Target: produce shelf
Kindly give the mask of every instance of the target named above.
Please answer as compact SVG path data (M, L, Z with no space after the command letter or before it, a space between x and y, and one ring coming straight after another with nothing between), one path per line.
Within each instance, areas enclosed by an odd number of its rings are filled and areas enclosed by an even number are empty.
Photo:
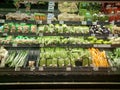
M36 21L34 20L5 20L5 23L23 23L32 24L36 24Z
M74 1L84 1L85 2L85 1L94 1L95 3L96 1L104 1L104 2L107 1L108 2L109 1L113 2L112 0L74 0ZM44 1L55 1L56 2L64 1L64 0L44 0ZM73 1L73 0L66 0L66 1ZM119 0L115 0L114 2L119 1ZM39 1L39 0L35 0L35 1ZM29 1L29 0L26 0L26 1ZM43 1L43 0L40 0ZM32 1L32 0L31 1ZM34 1L34 0L33 0Z
M71 25L76 25L74 26L79 25L90 25L88 26L95 25L107 25L111 24L120 25L120 22L118 21L113 22L115 23L111 22L106 21L108 22L101 21L103 22L99 21L98 22L88 21L52 21L51 20L51 24L62 24ZM40 24L45 25L50 24L50 23L46 22L48 21L36 20L10 20L0 19L0 23L12 23L10 22L15 23L21 23L34 24L38 24L39 25Z
M120 24L119 20L118 23L116 20L114 23L112 22L105 21L107 22L101 21L96 21L98 22L90 21L52 21L51 24L60 24L73 25L107 25L111 24L120 25ZM44 24L45 24L45 23L44 22ZM47 23L46 22L46 24L47 24Z
M32 33L28 32L30 33L25 33L15 32L9 33L11 32L5 32L7 33L3 32L4 33L0 32L0 36L10 36L8 35L17 36L21 35L24 36L32 36L37 37L37 34L36 33Z
M107 37L116 37L120 36L120 34L97 34L83 33L46 33L42 32L44 33L39 33L39 36L91 36L102 37L100 38L104 37L102 38Z
M11 32L0 32L0 36L10 36L8 35L17 36L21 35L24 36L32 36L36 37L41 36L76 36L74 37L79 36L86 36L84 37L90 36L94 36L103 38L108 37L119 37L120 35L120 34L97 34L83 33L48 33L42 32L36 33L38 32L34 33L30 32L28 33L14 32L9 33Z
M52 48L57 47L63 47L70 48L68 47L75 48L92 48L90 47L99 48L115 48L120 47L120 44L53 44L49 45L39 44L0 44L0 46L2 46L8 48L21 48L19 47L24 48L30 48L28 47L32 48L36 48L43 47L43 48L50 47L54 47Z
M26 48L24 47L29 48L29 47L32 48L30 47L36 48L34 47L39 47L39 44L0 44L0 46L2 46L8 48L13 48L11 47L16 48Z
M111 67L107 68L101 67L96 70L92 67L63 67L59 68L55 67L42 67L44 69L41 69L41 67L36 68L32 69L32 66L31 68L27 67L29 68L25 67L27 68L21 68L17 69L13 68L0 68L0 73L1 71L0 75L50 75L48 74L55 75L93 75L91 74L97 75L95 74L104 75L102 74L106 75L110 75L109 74L113 75L116 74L120 74L119 70L120 69L116 68L116 71L113 71Z

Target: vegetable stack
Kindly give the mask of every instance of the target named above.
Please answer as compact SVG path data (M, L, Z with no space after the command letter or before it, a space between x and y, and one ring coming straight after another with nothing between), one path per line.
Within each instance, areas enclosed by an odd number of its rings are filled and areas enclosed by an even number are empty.
M108 64L107 58L105 52L106 51L99 51L99 50L94 48L90 48L89 50L92 58L92 63L94 67L109 67L109 62Z

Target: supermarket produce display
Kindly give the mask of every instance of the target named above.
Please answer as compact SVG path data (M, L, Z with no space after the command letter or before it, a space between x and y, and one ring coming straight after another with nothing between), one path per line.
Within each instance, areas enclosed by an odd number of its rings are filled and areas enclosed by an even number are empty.
M79 0L75 0L75 2L67 1L62 2L62 1L59 2L55 0L51 1L43 0L9 0L8 2L4 1L0 1L0 79L5 82L65 82L97 82L119 82L120 70L120 2L89 2L80 2ZM7 79L3 78L4 75L7 76ZM13 79L14 76L17 79ZM6 4L6 6L3 5ZM7 7L10 6L10 8Z

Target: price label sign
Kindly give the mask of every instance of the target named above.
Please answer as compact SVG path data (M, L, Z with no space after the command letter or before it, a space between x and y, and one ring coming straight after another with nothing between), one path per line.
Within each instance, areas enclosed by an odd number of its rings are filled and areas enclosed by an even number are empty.
M105 48L111 47L111 45L103 44L99 44L101 45L97 45L97 47L104 47L102 48L106 47Z
M47 24L51 24L53 22L51 20L47 20Z
M87 25L87 22L85 21L80 22L83 24L81 25Z
M35 69L35 67L30 67L30 71L34 71Z
M7 33L3 33L3 36L7 36L8 34Z
M66 71L71 71L71 67L66 67Z
M40 47L44 47L44 44L40 44Z
M113 21L109 23L113 24L111 25L115 25L115 21Z
M95 36L95 34L91 34L91 36Z
M59 21L59 24L64 24L64 21Z
M115 67L110 68L113 70L111 71L117 71L117 68Z
M13 47L17 47L18 45L15 43L12 44Z
M39 71L43 71L45 69L43 67L39 67Z
M20 71L20 67L15 67L15 71Z
M43 36L43 33L39 33L39 36Z
M93 67L94 72L95 71L98 71L100 69L97 67Z
M109 37L113 37L113 34L109 34Z
M42 20L37 20L37 22L36 20L37 24L42 24Z
M96 44L94 44L93 47L98 47L98 45Z
M114 37L118 37L118 34L114 34Z
M0 23L5 23L5 20L4 19L0 19Z
M94 22L91 24L96 25L97 25L97 22Z

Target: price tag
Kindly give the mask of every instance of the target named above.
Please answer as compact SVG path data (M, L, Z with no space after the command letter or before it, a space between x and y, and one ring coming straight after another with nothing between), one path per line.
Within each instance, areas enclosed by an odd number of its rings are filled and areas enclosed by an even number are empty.
M43 67L39 67L39 71L43 71L45 69Z
M51 20L47 20L47 24L51 24Z
M98 45L96 44L94 44L93 47L98 47Z
M110 22L113 26L115 23L115 21Z
M113 37L113 34L109 34L109 37Z
M99 47L107 47L105 48L110 47L111 47L111 45L101 44L96 46Z
M20 67L15 67L15 71L20 71Z
M30 67L30 71L34 71L35 69L35 67Z
M118 37L118 34L114 34L114 37Z
M5 23L5 20L4 19L0 19L0 23Z
M3 36L7 36L7 33L3 33Z
M43 33L39 33L39 36L43 36Z
M17 44L15 43L12 44L13 47L17 47Z
M91 34L91 36L95 36L95 34Z
M37 20L37 24L42 24L42 20Z
M97 25L97 22L93 22L93 25Z
M117 71L117 68L115 67L110 68L113 70L111 71Z
M40 47L44 47L44 44L40 44Z
M83 24L81 25L87 25L87 22L85 21L80 22Z
M64 21L59 21L59 24L64 24Z
M97 67L93 67L94 72L95 71L98 71L100 69Z
M66 71L71 71L71 67L66 67Z

